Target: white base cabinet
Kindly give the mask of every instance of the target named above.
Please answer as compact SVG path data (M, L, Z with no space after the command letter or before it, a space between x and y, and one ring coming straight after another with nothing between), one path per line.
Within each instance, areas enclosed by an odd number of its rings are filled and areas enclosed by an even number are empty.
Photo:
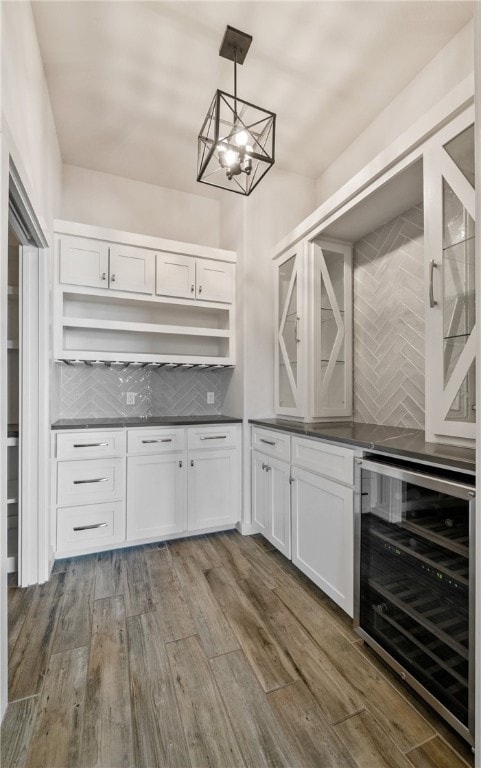
M233 527L241 517L241 430L238 424L212 424L183 427L148 427L99 431L82 430L54 433L52 438L54 454L57 493L56 508L55 550L59 557L90 552L120 546Z
M353 489L327 479L311 472L292 467L292 562L343 609L352 617L353 610Z
M354 450L315 439L288 435L284 433L253 426L252 433L252 518L254 528L263 535L345 611L353 617L354 489Z

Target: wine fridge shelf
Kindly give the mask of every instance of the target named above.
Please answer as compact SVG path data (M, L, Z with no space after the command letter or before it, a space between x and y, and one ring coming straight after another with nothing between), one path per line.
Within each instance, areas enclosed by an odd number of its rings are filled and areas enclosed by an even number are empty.
M464 523L464 518L454 514L443 519L438 515L419 517L403 520L402 527L446 549L448 549L467 558L469 555L469 536L466 531L466 527Z
M468 645L469 639L468 622L445 596L438 595L431 589L427 589L421 581L414 583L412 579L404 576L396 577L389 575L369 579L369 585L372 590L401 610L429 631L434 634L454 651L465 659L468 659L469 653Z
M469 583L469 569L468 552L464 555L454 553L442 547L416 535L410 531L406 531L402 525L396 526L386 524L372 516L370 523L372 535L385 544L410 556L427 565L429 569L433 569L438 578L446 577L462 585L467 587Z
M452 669L434 659L432 665L427 663L426 653L407 637L399 638L398 627L388 625L383 627L380 620L376 625L376 631L388 647L395 648L397 655L402 657L417 674L421 680L431 683L433 689L442 692L443 697L451 702L457 710L461 709L462 716L466 717L467 712L468 686L467 680L454 674ZM381 619L388 619L384 614Z

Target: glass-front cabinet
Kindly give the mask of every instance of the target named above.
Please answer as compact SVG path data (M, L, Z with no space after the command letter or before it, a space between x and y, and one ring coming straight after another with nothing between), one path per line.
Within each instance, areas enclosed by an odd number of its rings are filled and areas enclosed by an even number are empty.
M276 369L275 384L275 394L276 412L282 415L304 417L305 400L303 390L303 354L305 347L301 325L304 319L302 286L304 245L300 244L298 248L291 250L281 258L277 264L275 365Z
M352 415L352 250L351 245L317 239L303 240L297 247L286 252L276 260L277 285L276 290L276 382L275 391L276 413L308 421L348 417Z
M309 282L312 295L312 333L310 339L309 357L313 370L309 380L311 385L310 398L310 414L314 420L322 418L335 418L352 415L352 249L350 245L319 240L311 243L311 278Z
M456 120L432 142L425 154L425 218L427 285L426 342L426 431L428 440L460 442L475 439L476 407L476 383L475 364L476 342L475 307L475 178L473 117L470 111Z

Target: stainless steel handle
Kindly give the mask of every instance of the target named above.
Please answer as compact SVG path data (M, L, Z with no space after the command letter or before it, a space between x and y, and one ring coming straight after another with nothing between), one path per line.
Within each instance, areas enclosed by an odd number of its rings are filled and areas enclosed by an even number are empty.
M193 283L191 286L191 293L194 293L195 287Z
M73 528L74 531L82 531L86 530L97 529L105 527L107 527L108 523L106 522L102 522L104 523L91 524L93 525L78 526Z
M74 479L73 484L83 484L96 483L107 482L109 478L93 478L95 479L75 480Z
M209 440L226 439L227 437L227 435L221 435L217 436L202 436L201 435L200 440Z
M106 280L106 274L104 271L101 275L101 279L104 280Z
M298 334L300 318L298 317L296 317L295 326L295 339L296 343L299 343L300 341L299 334Z
M111 282L115 282L116 279L115 274L112 274L111 277Z
M426 474L391 465L380 463L362 458L359 462L362 468L425 488L439 492L452 495L465 500L470 500L474 491L473 486L467 485L440 477Z
M101 442L97 443L92 443L74 444L73 447L76 448L95 447L108 446L108 442Z
M272 467L266 464L265 467L266 472L272 471L270 470L273 468L270 468Z
M262 442L269 445L274 446L275 446L275 441L271 441L263 438L260 438L260 442Z
M429 300L430 308L434 308L438 303L434 297L434 289L433 280L434 270L437 266L436 262L432 259L429 265Z
M168 443L172 442L172 438L166 438L162 439L143 439L142 442L143 444L162 443Z

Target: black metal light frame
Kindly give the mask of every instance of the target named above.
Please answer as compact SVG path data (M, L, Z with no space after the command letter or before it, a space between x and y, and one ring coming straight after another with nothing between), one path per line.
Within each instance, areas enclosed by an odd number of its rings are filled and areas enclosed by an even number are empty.
M249 195L275 162L275 114L237 97L237 64L243 62L251 41L252 37L228 26L220 50L220 55L234 61L234 95L217 89L198 137L198 166L197 181L240 194ZM231 166L223 160L227 151L235 153L239 162ZM239 146L235 139L241 132L246 138L246 146Z

